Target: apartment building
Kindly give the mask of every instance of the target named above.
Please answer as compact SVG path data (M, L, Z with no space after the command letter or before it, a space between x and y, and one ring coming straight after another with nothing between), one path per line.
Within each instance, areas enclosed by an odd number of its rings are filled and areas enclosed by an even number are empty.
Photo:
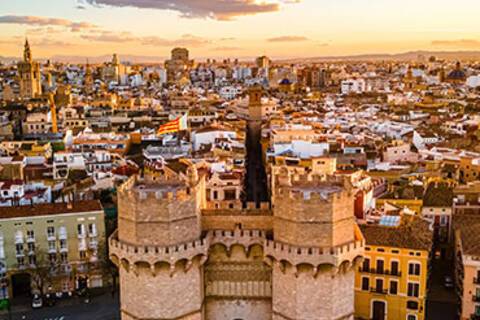
M0 298L14 297L41 291L50 288L56 292L63 292L72 291L78 288L78 279L84 279L92 287L102 286L103 279L101 270L98 262L102 260L105 253L105 237L104 214L100 201L80 201L73 203L61 203L41 204L30 206L4 207L0 208Z
M432 232L429 227L429 223L419 218L411 217L390 216L376 225L362 225L361 229L366 241L365 257L361 267L356 271L355 288L355 315L358 319L389 320L405 319L410 320L425 320L425 304L427 291L428 265L432 244Z

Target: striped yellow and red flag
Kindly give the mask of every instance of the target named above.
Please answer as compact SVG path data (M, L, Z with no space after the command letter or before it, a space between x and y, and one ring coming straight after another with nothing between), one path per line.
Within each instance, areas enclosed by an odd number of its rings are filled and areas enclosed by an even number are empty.
M187 130L188 126L187 119L188 119L188 115L186 113L185 115L167 123L163 125L161 125L157 131L157 135L161 135L178 132L178 131Z

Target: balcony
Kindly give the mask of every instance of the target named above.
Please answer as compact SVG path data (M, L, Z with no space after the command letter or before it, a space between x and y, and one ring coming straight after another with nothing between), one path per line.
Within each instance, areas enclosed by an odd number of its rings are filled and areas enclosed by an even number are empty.
M98 241L94 240L90 240L92 241L89 241L89 248L92 249L96 249L98 246Z
M56 238L55 233L48 233L47 235L47 239L48 241L52 241L56 240Z
M401 277L402 274L401 271L379 270L378 270L374 268L366 268L360 267L358 272L367 273L381 275L386 275L390 276Z
M35 237L27 237L27 243L30 243L35 242Z
M370 288L370 292L378 294L386 294L388 293L387 289L381 288Z
M67 240L67 238L68 238L66 233L59 233L59 238L58 236L59 240Z

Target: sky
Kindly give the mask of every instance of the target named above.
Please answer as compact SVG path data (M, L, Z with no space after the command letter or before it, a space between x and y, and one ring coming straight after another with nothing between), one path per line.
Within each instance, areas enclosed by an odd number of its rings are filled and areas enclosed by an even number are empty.
M193 57L250 57L264 55L280 58L300 57L337 56L371 53L397 53L415 50L480 50L480 1L475 0L242 0L0 0L0 56L21 56L24 39L28 37L35 58L45 58L57 55L93 56L117 54L166 57L173 47L188 47Z

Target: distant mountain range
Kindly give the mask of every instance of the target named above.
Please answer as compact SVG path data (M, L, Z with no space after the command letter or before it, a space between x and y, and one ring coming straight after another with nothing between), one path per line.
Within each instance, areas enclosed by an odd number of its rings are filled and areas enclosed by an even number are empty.
M438 59L447 60L480 60L480 51L420 51L412 51L395 54L364 54L360 55L338 56L310 57L312 58L285 59L285 61L300 62L308 62L312 63L316 62L335 61L380 61L384 60L403 61L410 61L422 59L427 59L432 56L434 56Z
M380 61L384 60L403 61L410 61L419 60L420 58L427 59L431 56L435 56L437 59L454 60L480 60L480 51L409 51L409 52L394 54L368 54L341 56L327 56L303 58L272 58L276 61L290 63L309 63L339 61ZM49 60L53 62L71 63L75 64L84 63L88 60L90 63L95 64L106 62L112 59L112 55L105 55L89 57L83 56L56 55L49 58L39 58L40 62ZM129 62L135 64L141 63L146 64L150 63L155 64L163 63L168 58L156 56L124 55L120 54L119 56L122 62ZM19 57L4 57L0 56L0 63L11 63L19 60ZM247 57L238 60L246 60L250 61L252 57ZM196 60L204 60L207 58L197 57Z

